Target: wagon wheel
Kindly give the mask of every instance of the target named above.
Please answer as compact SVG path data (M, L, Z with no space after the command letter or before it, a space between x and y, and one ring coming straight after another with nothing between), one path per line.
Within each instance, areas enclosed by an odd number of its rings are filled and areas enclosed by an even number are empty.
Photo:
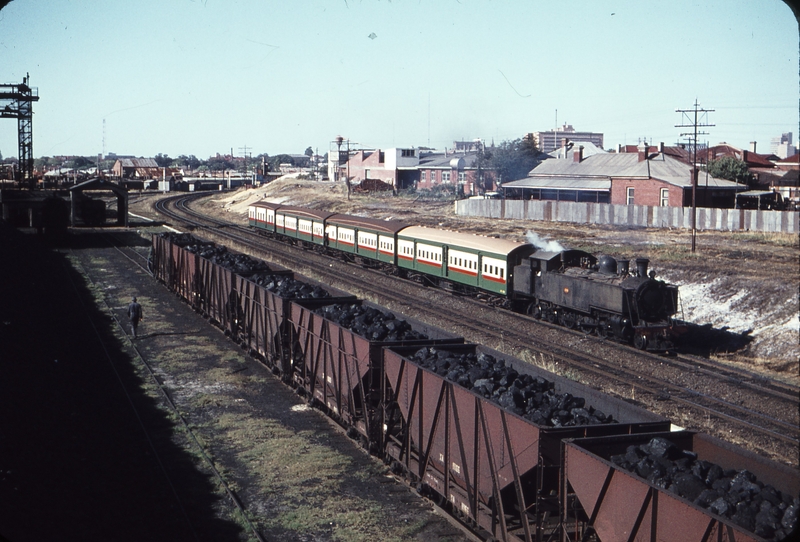
M647 348L647 338L644 334L640 333L636 333L634 337L634 345L637 349L644 350Z

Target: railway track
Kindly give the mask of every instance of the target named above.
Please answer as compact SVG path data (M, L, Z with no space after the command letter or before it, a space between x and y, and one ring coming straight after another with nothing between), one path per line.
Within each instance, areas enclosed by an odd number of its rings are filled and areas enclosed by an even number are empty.
M640 403L681 424L730 440L777 460L794 464L800 435L798 427L798 388L709 360L681 355L673 356L656 355L492 307L470 298L457 297L407 281L399 282L380 272L350 265L255 234L247 227L209 217L192 209L191 201L205 194L192 194L158 200L155 208L160 214L205 236L216 236L224 243L237 243L235 248L265 259L278 259L281 264L305 273L310 269L314 277L346 290L356 290L369 299L399 311L412 307L418 316L446 329L457 330L470 340L492 343L497 350L541 364L546 359L551 369L561 369L605 391Z
M241 501L233 491L220 472L214 462L208 455L191 426L176 405L166 388L163 381L157 374L147 357L133 343L129 346L136 353L136 358L159 390L165 402L174 416L178 419L186 435L191 439L196 451L215 478L220 487L224 490L231 503L238 511L243 521L253 538L261 542L265 542L264 538L250 520ZM144 272L151 274L148 264L148 256L132 247L120 242L118 238L112 234L107 234L101 229L95 229L95 232L102 235L114 250ZM96 280L76 257L73 262L80 267L83 275L94 284ZM127 334L127 326L115 317L116 324L123 334ZM114 314L113 308L104 300L107 312ZM183 503L178 500L182 513L186 516ZM200 540L198 533L192 531L194 540ZM169 475L164 468L165 477L169 480ZM153 452L158 458L158 454L153 448ZM190 528L191 523L186 517Z

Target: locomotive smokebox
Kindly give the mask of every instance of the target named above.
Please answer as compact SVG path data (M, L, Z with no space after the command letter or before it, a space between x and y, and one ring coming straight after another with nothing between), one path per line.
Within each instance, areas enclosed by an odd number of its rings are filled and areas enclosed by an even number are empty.
M629 273L629 260L618 259L616 262L617 266L618 274L626 277Z
M637 276L644 278L647 277L647 272L649 261L649 259L645 258L637 258L636 261L637 272Z

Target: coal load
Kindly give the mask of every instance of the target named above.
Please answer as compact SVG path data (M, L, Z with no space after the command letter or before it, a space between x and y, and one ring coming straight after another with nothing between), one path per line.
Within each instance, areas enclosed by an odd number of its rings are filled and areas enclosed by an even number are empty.
M568 393L558 393L554 391L555 384L541 377L518 373L513 367L506 365L505 361L485 353L456 353L433 347L426 347L418 350L412 358L414 362L463 387L469 389L504 408L541 426L562 427L614 423L613 418L594 408L585 406L585 399L573 396Z
M610 461L618 466L638 475L657 487L676 494L717 515L725 517L741 527L767 540L784 540L797 526L797 518L800 507L800 497L788 495L758 481L755 475L747 470L724 469L718 465L697 458L695 453L679 449L675 444L661 437L650 439L649 444L628 446L625 454L611 456Z
M319 286L314 286L288 276L281 276L268 273L257 273L247 278L280 297L286 299L318 299L331 297L330 293L326 290Z
M205 259L212 259L223 254L227 253L227 248L223 246L217 246L213 243L209 243L198 241L197 243L185 246L185 251L196 254Z
M186 247L192 245L197 245L201 243L201 242L191 234L187 233L163 232L158 234L161 238L169 240L171 243L176 245L180 247Z
M241 276L249 276L258 273L262 273L271 271L270 266L264 261L255 259L245 254L235 254L225 251L208 258L214 263Z
M322 307L315 312L343 327L348 329L370 341L385 342L397 342L428 339L427 336L414 330L408 322L398 319L391 313L384 312L374 308L357 304L335 304Z

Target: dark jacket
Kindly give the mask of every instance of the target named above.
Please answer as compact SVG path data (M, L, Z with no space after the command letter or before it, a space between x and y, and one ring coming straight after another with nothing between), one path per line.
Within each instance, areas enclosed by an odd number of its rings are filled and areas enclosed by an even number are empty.
M138 321L142 318L143 314L141 305L137 302L131 302L128 308L128 315L132 321Z

